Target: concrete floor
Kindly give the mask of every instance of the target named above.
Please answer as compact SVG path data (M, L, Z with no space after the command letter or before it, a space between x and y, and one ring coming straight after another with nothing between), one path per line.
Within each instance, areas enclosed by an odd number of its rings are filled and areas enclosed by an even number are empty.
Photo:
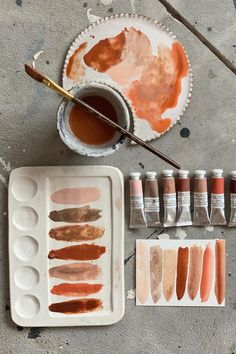
M41 0L1 0L0 21L0 103L0 147L0 191L1 195L0 212L0 265L1 269L0 286L0 340L1 346L0 353L33 353L90 353L150 353L171 354L180 353L197 354L208 353L231 354L236 353L236 250L235 231L216 227L212 233L203 229L185 228L188 238L211 238L224 237L227 242L227 299L225 308L136 308L134 299L126 299L126 311L123 320L114 326L94 328L19 328L11 321L9 307L7 240L7 180L11 169L19 166L101 164L118 166L126 176L132 170L142 171L155 168L159 172L167 165L139 147L123 147L111 157L96 159L83 158L74 154L63 146L56 132L55 114L60 98L36 84L24 74L23 64L31 60L33 53L45 49L45 53L39 60L40 69L59 81L64 57L71 42L80 31L88 25L87 11L90 7L92 15L103 16L120 12L134 12L155 18L171 29L186 48L192 65L194 77L194 89L190 105L179 123L167 134L153 144L192 171L197 168L211 169L217 167L223 168L226 174L236 168L235 156L236 148L236 121L235 117L236 99L236 76L189 30L167 12L165 7L158 0L95 0L82 1L78 0L59 1ZM217 48L226 59L235 61L236 46L235 35L235 1L231 0L218 2L213 0L207 2L190 0L169 0L169 4L173 6ZM135 239L151 236L150 230L132 232L126 228L125 239L125 265L126 291L134 288L134 253ZM181 128L188 128L191 132L188 138L181 138ZM177 237L176 230L160 230L168 233L173 238ZM154 238L158 236L157 232L150 237Z

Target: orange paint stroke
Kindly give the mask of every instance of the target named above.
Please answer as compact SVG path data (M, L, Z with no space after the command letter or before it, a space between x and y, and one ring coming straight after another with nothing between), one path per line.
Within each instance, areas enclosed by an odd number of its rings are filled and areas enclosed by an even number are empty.
M81 77L84 75L85 71L85 66L81 63L82 57L84 53L87 46L87 43L85 42L80 45L78 49L76 49L72 56L69 59L69 61L66 68L66 76L70 79L74 81L78 81L80 77Z
M67 301L56 303L49 305L49 310L52 312L57 312L67 314L77 314L82 313L91 312L102 309L102 301L99 299L94 299L90 298L92 299L79 299Z
M54 259L73 260L94 260L100 258L100 256L106 252L106 248L103 246L96 245L92 244L81 244L83 245L78 245L66 247L60 249L52 250L49 252L48 257L50 259Z
M51 293L55 295L72 296L70 297L77 296L87 296L98 292L102 289L103 285L101 284L78 283L73 284L69 283L63 283L56 285L51 289Z
M213 250L210 243L206 245L206 246L203 257L202 275L201 279L200 292L201 302L205 302L208 300L210 293L212 285L213 278L214 264L214 255Z

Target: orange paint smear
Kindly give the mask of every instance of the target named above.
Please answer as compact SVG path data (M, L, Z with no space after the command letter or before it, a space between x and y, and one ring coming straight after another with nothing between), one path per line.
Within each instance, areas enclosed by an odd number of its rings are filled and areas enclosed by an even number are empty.
M102 309L102 301L99 299L94 299L90 298L92 299L79 299L67 301L56 303L49 305L49 310L52 312L57 312L67 314L77 314L82 313L91 312Z
M51 293L55 295L61 295L74 297L72 296L87 296L98 292L102 289L103 285L102 284L98 284L78 283L74 284L68 283L61 283L61 284L53 286L52 290L51 288Z
M80 45L78 49L76 49L72 56L70 58L66 68L66 76L70 79L74 81L78 81L80 77L81 77L84 75L85 71L85 66L81 63L82 57L84 53L87 46L87 43L85 42Z
M98 259L104 252L105 254L106 248L102 246L91 244L83 244L81 245L72 246L61 248L62 249L51 250L48 255L49 260L50 259L54 259L73 260L93 260Z

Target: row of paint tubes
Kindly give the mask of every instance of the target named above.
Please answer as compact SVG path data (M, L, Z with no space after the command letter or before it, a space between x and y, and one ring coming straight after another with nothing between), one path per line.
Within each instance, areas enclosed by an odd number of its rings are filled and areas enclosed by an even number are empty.
M216 225L226 225L224 193L224 183L223 170L219 169L212 170L211 185L211 205L210 216L208 209L208 195L206 171L200 170L195 170L194 185L194 202L193 221L191 216L190 201L190 184L189 171L185 170L178 171L178 177L174 178L172 170L163 170L163 177L162 181L163 187L163 206L164 210L163 223L160 219L160 205L157 175L156 172L148 171L144 182L144 196L142 182L140 178L141 174L133 171L130 175L130 228L186 226L191 225L199 226ZM236 227L236 171L231 172L230 193L230 203L231 209L230 218L228 224L229 227Z

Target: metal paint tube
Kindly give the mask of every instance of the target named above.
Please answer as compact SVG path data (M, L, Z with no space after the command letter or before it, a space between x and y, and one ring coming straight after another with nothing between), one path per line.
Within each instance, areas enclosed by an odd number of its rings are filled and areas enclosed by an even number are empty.
M140 180L140 176L141 174L137 172L134 172L130 174L131 178L130 183L130 228L142 228L146 227L146 222L144 212L143 191L142 185L142 181Z
M164 174L163 181L163 191L164 211L164 215L163 226L165 227L169 227L176 226L176 197L175 180L173 176L173 170L163 170L163 176Z
M211 225L226 225L225 209L224 192L224 183L223 170L219 169L213 169L212 172L213 175L211 179L211 206L210 221Z
M231 172L232 178L230 182L230 219L228 225L228 227L236 227L236 171L233 171Z
M198 226L205 226L210 224L208 208L208 199L207 184L207 180L205 176L206 171L200 170L196 170L195 172L194 187L194 208L193 221L193 225Z
M160 219L160 208L159 197L158 186L158 182L156 178L157 173L152 171L147 171L146 174L144 193L144 207L147 226L148 227L157 227L161 226Z
M179 176L176 181L177 183L177 200L178 204L177 209L177 226L185 226L192 225L190 206L190 178L188 177L189 171L185 170L181 170L177 172Z

